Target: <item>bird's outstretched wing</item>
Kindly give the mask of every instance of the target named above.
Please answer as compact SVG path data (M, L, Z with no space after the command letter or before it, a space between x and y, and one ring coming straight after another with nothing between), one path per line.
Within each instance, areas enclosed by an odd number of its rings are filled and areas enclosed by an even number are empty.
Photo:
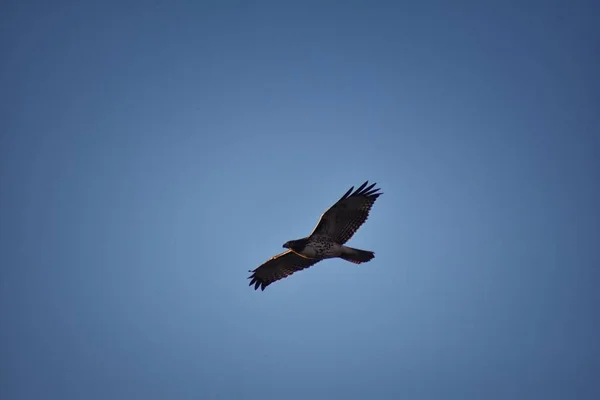
M373 183L367 187L368 181L366 181L358 188L353 192L354 187L352 187L332 206L322 215L317 225L311 235L318 234L324 234L332 238L336 243L343 244L347 242L356 232L359 228L368 218L370 210L376 200L382 193L378 193L379 189L372 189L377 184Z
M296 272L309 267L320 261L320 259L308 259L300 256L290 250L284 252L273 257L254 270L249 272L254 273L247 279L251 279L249 286L254 285L255 290L260 287L262 291L269 285L274 282L284 278Z

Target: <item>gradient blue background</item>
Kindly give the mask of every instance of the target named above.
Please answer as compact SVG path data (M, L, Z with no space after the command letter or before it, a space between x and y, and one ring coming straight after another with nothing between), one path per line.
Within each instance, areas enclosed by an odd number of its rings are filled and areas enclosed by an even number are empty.
M0 144L0 399L596 399L600 398L599 268L600 264L600 104L598 8L591 2L272 2L71 2L3 2L1 7ZM366 180L377 181L383 192L368 221L348 244L377 252L375 260L359 267L340 260L328 261L257 292L247 286L248 271L282 250L283 242L310 233L321 213L350 187Z

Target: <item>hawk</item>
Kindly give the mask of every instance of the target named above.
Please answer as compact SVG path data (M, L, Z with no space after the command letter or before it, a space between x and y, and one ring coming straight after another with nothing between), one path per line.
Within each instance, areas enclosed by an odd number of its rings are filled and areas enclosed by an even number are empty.
M352 248L344 245L368 218L370 210L378 197L384 193L379 193L379 189L374 189L375 183L368 186L368 180L354 191L354 186L349 189L340 199L323 214L311 234L303 238L286 242L283 247L288 249L265 262L257 268L251 271L249 287L253 285L256 291L260 286L262 292L269 285L274 282L287 277L298 271L308 268L321 261L330 258L341 258L352 263L359 264L370 261L374 258L374 252Z

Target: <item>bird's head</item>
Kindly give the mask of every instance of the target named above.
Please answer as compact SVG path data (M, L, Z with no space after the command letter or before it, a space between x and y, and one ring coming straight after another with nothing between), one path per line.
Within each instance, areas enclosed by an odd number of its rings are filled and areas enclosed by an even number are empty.
M304 249L308 242L308 238L302 238L304 239L295 240L291 240L282 245L284 246L282 247L287 248L296 251L300 252Z

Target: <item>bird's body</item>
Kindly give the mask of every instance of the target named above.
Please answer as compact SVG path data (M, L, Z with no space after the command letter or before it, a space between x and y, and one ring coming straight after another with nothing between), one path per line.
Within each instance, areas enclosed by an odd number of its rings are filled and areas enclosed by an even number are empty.
M300 239L287 241L283 246L288 250L268 260L252 272L250 284L262 290L273 282L286 277L297 271L307 268L323 260L333 258L340 258L356 264L367 262L374 258L374 252L356 249L344 245L367 219L371 208L375 201L382 193L377 193L380 189L373 189L375 183L367 187L368 180L352 193L354 186L322 215L316 227L309 236Z
M342 254L342 245L335 242L329 237L325 235L314 235L305 239L301 239L297 241L293 241L294 243L283 247L286 247L296 254L308 259L322 259L340 257Z

